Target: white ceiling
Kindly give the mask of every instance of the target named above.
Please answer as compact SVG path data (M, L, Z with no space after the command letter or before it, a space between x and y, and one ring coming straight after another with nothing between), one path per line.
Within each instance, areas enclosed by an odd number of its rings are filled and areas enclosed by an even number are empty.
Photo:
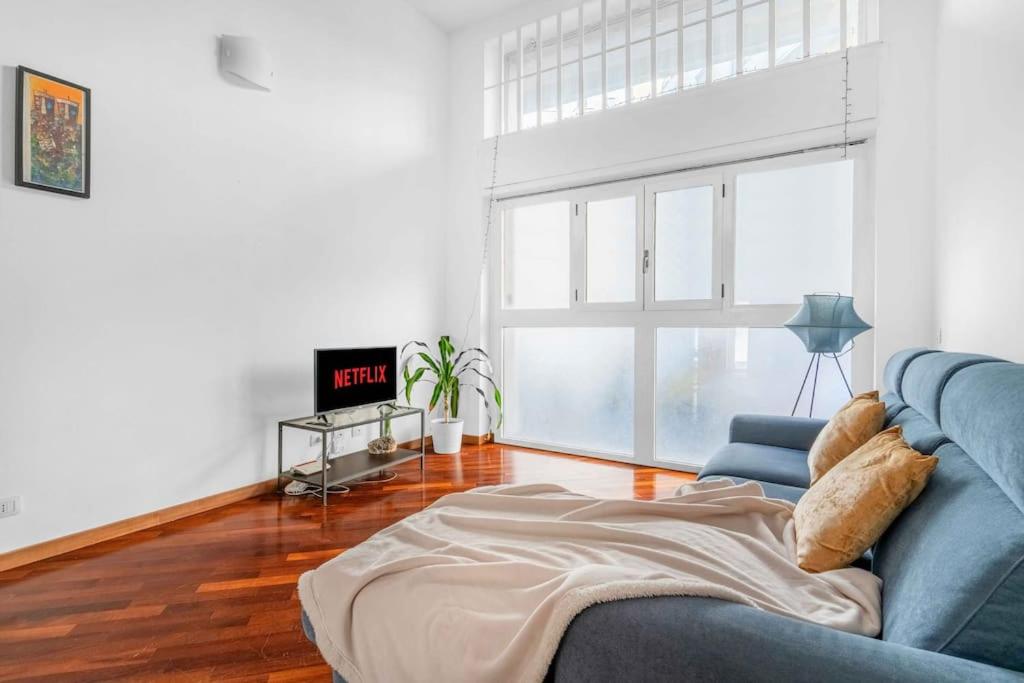
M497 14L520 4L524 4L525 0L407 0L444 30L450 32Z

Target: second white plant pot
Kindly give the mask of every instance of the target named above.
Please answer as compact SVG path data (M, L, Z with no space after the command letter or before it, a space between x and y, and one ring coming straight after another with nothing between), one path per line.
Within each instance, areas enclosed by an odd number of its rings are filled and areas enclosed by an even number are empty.
M462 419L453 420L447 422L442 418L432 420L432 440L434 452L438 454L453 454L458 453L461 449L464 423Z

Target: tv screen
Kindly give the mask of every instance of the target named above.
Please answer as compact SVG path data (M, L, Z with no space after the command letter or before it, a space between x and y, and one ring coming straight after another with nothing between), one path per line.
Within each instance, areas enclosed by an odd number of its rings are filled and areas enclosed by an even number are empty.
M315 411L317 415L352 407L394 401L397 394L397 347L382 347L378 348L339 349L315 349Z

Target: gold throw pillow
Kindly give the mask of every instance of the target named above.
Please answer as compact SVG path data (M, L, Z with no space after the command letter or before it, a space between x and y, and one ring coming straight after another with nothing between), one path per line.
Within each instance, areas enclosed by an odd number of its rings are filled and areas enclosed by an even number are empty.
M879 393L874 391L856 395L841 408L829 421L816 438L808 454L808 464L810 472L810 482L813 486L822 476L837 464L867 442L881 430L885 419L885 403L878 401Z
M898 426L883 431L834 467L800 499L794 510L798 565L807 571L820 572L846 567L875 543L890 525L920 494L937 464L939 458L923 455L909 446L902 437L902 429Z

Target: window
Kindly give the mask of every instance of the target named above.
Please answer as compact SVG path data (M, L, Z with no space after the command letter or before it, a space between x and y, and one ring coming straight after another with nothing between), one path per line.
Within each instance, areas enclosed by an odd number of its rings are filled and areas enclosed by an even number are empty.
M633 453L635 380L633 359L635 354L634 331L631 327L515 327L504 329L502 374L505 422L502 431L506 439L548 444L553 446L629 456Z
M499 204L501 246L491 251L491 351L504 381L506 421L498 440L640 463L689 469L699 467L726 439L730 417L738 412L789 413L810 359L797 337L781 326L797 311L803 294L822 290L856 295L859 313L871 320L871 230L855 221L871 211L857 211L859 150L853 147L847 160L837 151L819 152L504 201ZM848 398L834 361L822 363L815 403L819 417L835 409ZM871 338L840 359L846 375L870 382Z
M837 292L847 295L852 293L853 161L839 161L832 163L742 174L736 178L735 303L739 305L800 304L803 294L819 291Z
M869 42L877 37L877 0L586 0L579 5L508 32L484 42L484 137L536 128L700 86Z
M503 286L504 306L511 309L536 309L569 308L569 247L570 243L569 204L565 201L514 208L505 211L503 217Z

